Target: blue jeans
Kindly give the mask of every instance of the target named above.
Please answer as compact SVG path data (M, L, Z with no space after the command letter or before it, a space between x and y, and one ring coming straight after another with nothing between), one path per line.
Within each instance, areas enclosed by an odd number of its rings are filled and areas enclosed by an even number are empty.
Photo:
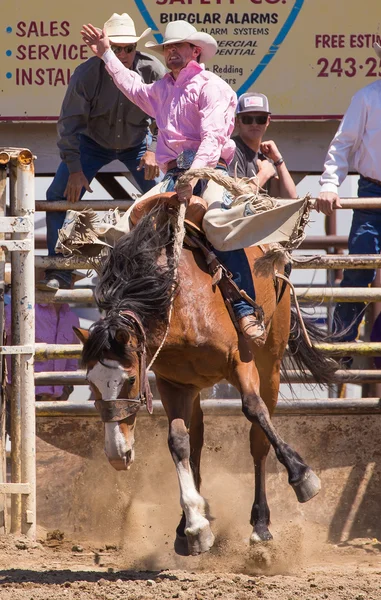
M219 251L214 248L213 251L217 257L222 263L232 274L232 278L239 289L243 289L255 302L255 292L253 282L252 274L248 260L243 249L231 251ZM233 307L236 318L240 319L246 316L254 313L254 308L245 299L241 298L233 303ZM166 191L174 191L176 182L178 177L185 169L176 168L168 171L165 176L163 182L167 182L166 187ZM203 180L199 180L194 189L194 194L202 197L208 181ZM215 169L225 171L227 170L219 165Z
M255 293L252 274L248 260L244 250L242 249L231 251L219 251L214 248L213 251L217 257L222 263L232 274L233 280L239 289L243 289L254 302L255 300ZM239 319L254 313L254 308L244 299L242 298L233 302L234 315Z
M349 254L379 254L381 250L381 210L353 210L353 218L348 243ZM334 314L334 333L346 330L341 337L341 341L352 341L356 339L366 305L362 302L354 303L337 303ZM344 275L340 286L360 288L369 286L375 279L376 271L371 269L349 269L344 271ZM360 177L358 191L358 197L381 197L381 187Z
M160 181L158 180L144 180L144 169L138 171L137 168L142 157L147 149L146 141L136 147L123 150L106 149L85 135L80 135L80 158L83 172L89 184L101 168L115 160L121 161L132 174L143 193L147 192ZM48 201L61 201L65 200L63 195L69 178L69 172L66 164L61 162L53 181L47 191L46 197ZM46 216L47 234L47 243L49 255L55 255L55 247L58 237L58 230L62 227L65 217L65 212L47 212ZM71 271L54 271L55 275L59 275L61 279L68 283L71 281ZM81 199L85 192L83 187L81 194ZM73 204L73 210L77 206Z

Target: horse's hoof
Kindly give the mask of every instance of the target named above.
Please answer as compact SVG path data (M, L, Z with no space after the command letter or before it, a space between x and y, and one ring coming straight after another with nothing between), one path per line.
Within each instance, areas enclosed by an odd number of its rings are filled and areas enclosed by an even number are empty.
M174 549L176 553L177 554L181 556L189 556L188 541L187 537L185 535L181 536L177 533L174 544Z
M266 529L260 532L254 531L253 531L250 538L250 545L255 545L261 543L268 542L273 540L273 536L272 535L268 529Z
M186 530L188 545L189 555L196 555L207 552L213 546L215 538L212 532L208 523L207 525L200 529L199 529L197 533L189 530L190 529Z
M319 478L311 469L307 469L305 473L301 479L296 482L291 484L296 494L297 498L300 503L304 503L308 501L318 494L321 488L321 482Z

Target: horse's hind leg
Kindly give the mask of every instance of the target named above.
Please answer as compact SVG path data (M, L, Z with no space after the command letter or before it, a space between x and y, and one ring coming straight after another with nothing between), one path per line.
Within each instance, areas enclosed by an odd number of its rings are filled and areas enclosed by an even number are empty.
M320 491L320 480L305 463L298 453L282 440L275 429L271 421L269 410L260 395L252 388L248 390L248 373L246 373L243 382L242 408L245 415L251 423L256 423L260 426L273 448L279 461L284 465L287 470L289 478L289 482L293 487L299 502L306 502L315 496ZM250 381L258 381L258 372L253 362L250 365L254 376Z
M262 542L271 540L272 536L269 530L270 518L270 510L267 502L266 491L266 460L270 447L270 443L263 430L257 422L253 422L250 431L250 448L254 463L255 479L255 495L251 513L251 518L250 522L253 527L253 531L250 539L251 543ZM271 417L278 399L280 380L280 359L267 350L266 346L257 358L256 363L260 377L260 395L266 405ZM272 333L271 331L267 342L271 343Z
M204 439L204 430L203 413L200 404L200 393L194 401L193 406L191 421L189 432L190 440L190 463L196 488L198 492L200 492L201 482L200 467L201 455ZM185 532L186 524L186 519L184 511L183 511L181 519L176 531L175 549L178 554L188 554L188 544Z
M169 421L168 445L176 467L180 490L180 501L185 517L185 526L184 531L187 538L189 553L195 555L209 550L214 543L214 539L209 522L205 515L205 501L198 492L191 464L191 444L188 430L191 424L194 400L198 397L198 390L185 386L177 386L157 377L157 384ZM198 468L195 473L199 480Z
M254 501L252 506L250 522L253 527L253 531L250 540L251 543L267 541L271 540L272 536L269 530L270 518L270 512L266 495L266 461L270 445L268 440L261 429L256 423L252 423L250 434L250 448L254 463L255 481L255 490Z
M256 485L256 491L252 514L253 525L257 524L252 541L256 540L257 534L260 539L271 539L271 535L268 531L269 513L265 492L265 464L268 448L268 443L272 445L278 459L287 469L289 480L300 502L306 502L315 496L320 491L320 480L306 464L303 460L289 445L284 442L275 429L271 421L269 410L259 393L259 375L254 362L238 365L236 371L238 381L237 385L241 391L242 399L242 409L246 417L253 425L251 431L251 449L255 463ZM267 437L267 444L261 436L261 432ZM255 442L255 436L259 432L259 439Z

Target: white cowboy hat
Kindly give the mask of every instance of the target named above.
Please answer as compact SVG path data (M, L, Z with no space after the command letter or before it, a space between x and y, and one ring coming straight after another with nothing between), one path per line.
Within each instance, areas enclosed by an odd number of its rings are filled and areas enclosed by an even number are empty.
M205 62L213 57L217 51L217 41L210 35L203 32L198 32L194 26L183 20L177 20L169 23L166 28L163 41L159 44L151 41L146 43L145 46L163 55L163 46L174 43L187 42L201 48L200 61Z
M136 43L151 32L151 28L147 28L140 36L137 37L134 23L131 17L126 13L120 14L114 13L109 20L105 22L104 27L105 32L111 43L132 44Z
M377 55L381 58L381 47L378 43L374 43L373 46L374 49Z

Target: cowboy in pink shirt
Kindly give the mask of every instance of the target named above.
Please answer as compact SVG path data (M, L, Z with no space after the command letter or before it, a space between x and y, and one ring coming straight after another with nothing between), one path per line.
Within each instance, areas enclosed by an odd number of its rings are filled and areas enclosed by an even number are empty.
M188 201L193 194L201 196L207 201L209 207L217 203L222 209L229 208L229 200L222 187L194 179L189 184L175 185L180 173L191 168L219 168L227 172L227 165L232 161L235 151L235 144L230 138L233 131L237 101L236 94L226 82L210 71L206 71L203 62L212 58L217 53L217 41L207 33L199 32L186 21L173 21L167 25L162 44L147 42L145 46L162 54L169 72L161 80L146 85L137 74L125 68L112 51L108 37L92 25L84 25L81 32L84 41L98 57L102 58L115 84L130 100L155 119L159 130L156 153L157 162L166 174L164 181L140 199L165 191L176 189L180 201ZM254 291L250 269L243 249L220 253L220 258L232 273L234 281L254 299ZM234 304L235 313L244 336L250 341L264 341L265 331L262 321L250 303L242 299ZM129 230L128 211L118 225L118 229Z

